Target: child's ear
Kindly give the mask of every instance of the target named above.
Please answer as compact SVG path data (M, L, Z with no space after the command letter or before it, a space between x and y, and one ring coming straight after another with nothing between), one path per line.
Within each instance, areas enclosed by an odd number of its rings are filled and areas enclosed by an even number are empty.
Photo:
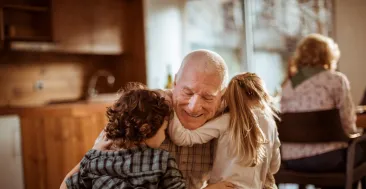
M140 125L139 131L141 134L145 136L149 134L150 132L151 134L151 126L148 124L147 123L143 124L141 127Z
M166 116L165 115L164 120L168 121L168 125L170 121L173 120L174 116L174 111L171 111L168 116Z

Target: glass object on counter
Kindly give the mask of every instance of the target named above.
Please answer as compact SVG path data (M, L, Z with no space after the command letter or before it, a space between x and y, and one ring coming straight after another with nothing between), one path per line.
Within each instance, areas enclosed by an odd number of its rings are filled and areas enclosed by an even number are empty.
M167 74L168 72L167 77L167 82L165 86L166 89L171 89L173 86L173 81L172 76L171 65L167 65Z

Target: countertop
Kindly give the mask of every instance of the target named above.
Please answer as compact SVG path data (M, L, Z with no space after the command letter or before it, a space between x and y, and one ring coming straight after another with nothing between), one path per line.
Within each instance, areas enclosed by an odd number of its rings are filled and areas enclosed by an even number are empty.
M67 103L55 104L51 104L42 106L24 107L0 107L0 115L4 115L15 114L21 116L28 116L26 117L35 116L45 116L45 114L48 116L56 115L59 116L79 116L88 115L94 112L105 112L107 108L112 105L112 102L94 103L89 103L85 101L78 101L80 102Z

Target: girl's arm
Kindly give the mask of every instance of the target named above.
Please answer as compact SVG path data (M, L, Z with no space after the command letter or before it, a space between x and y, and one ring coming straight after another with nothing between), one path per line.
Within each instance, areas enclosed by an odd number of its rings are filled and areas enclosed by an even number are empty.
M175 114L173 119L168 128L170 137L171 139L176 145L181 146L191 146L194 144L202 144L207 142L213 139L213 138L217 138L225 132L228 126L230 121L230 117L228 113L220 116L206 123L202 126L199 128L195 130L191 130L184 128L184 127L180 122L177 116Z

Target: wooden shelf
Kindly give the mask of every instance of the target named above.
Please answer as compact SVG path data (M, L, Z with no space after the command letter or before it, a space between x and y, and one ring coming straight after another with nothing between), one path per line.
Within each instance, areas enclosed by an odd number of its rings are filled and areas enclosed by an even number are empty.
M5 40L8 41L16 41L33 42L53 42L52 38L50 37L46 37L38 36L40 37L34 36L26 36L20 37L22 36L16 37L11 37L5 36Z
M22 11L41 12L49 12L49 7L37 6L20 5L6 5L2 8L6 9L10 9Z

